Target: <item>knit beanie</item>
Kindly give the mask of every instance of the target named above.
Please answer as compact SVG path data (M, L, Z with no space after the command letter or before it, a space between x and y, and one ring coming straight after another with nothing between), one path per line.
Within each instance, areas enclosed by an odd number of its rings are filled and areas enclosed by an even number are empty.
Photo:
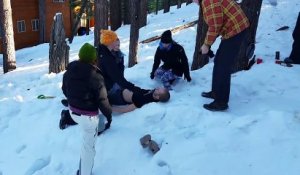
M162 43L166 43L167 44L172 42L172 34L170 30L168 30L164 32L163 33L161 37L161 41Z
M92 45L88 43L86 43L80 48L79 53L79 60L86 63L92 63L96 60L97 56L95 47Z
M100 40L101 44L102 44L106 46L107 46L118 40L118 36L117 35L114 31L108 30L101 30L101 36Z

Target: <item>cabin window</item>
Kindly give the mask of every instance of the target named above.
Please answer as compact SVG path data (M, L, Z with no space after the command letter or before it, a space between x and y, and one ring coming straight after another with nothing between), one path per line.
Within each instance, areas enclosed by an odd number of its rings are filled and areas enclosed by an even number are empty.
M31 20L32 27L32 31L38 31L39 29L39 20L38 19L35 19Z
M25 24L25 20L19 20L21 21L17 21L17 25L18 33L25 32L26 30Z

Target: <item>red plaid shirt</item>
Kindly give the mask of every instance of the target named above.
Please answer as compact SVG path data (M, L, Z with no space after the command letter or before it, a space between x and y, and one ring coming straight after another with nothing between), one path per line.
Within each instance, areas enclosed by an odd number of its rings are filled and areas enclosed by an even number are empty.
M221 35L223 39L227 39L234 36L239 33L241 32L248 27L249 27L249 22L246 16L238 4L233 0L202 0L201 7L202 5L203 15L204 19L208 26L208 30L206 36L204 44L211 46L219 35Z

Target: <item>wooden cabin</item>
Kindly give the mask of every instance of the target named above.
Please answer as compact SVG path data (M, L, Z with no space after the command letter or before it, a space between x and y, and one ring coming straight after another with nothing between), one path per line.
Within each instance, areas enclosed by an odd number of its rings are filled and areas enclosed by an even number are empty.
M69 0L44 0L45 4L42 11L39 10L39 0L12 0L11 3L13 23L14 33L15 46L16 50L19 49L36 45L50 41L50 37L52 25L54 20L55 13L62 13L64 22L64 26L67 37L71 36L71 28L72 18L71 9L69 4ZM43 31L40 30L40 14L44 15L45 26ZM0 45L1 47L2 41L0 37ZM42 36L43 40L39 38ZM0 53L2 48L0 47ZM41 35L40 37L40 32L42 32Z

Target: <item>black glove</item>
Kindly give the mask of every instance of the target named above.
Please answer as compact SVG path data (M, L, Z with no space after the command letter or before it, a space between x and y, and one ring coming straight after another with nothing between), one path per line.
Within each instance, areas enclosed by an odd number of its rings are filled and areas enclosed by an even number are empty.
M112 120L108 120L106 124L105 125L105 129L103 130L105 130L109 129L111 124Z
M210 57L208 58L213 58L215 56L214 52L210 49L209 48L209 52L206 54Z
M150 74L150 78L153 79L154 79L154 73L152 71Z
M189 76L185 76L184 79L185 79L189 82L192 80L190 76L188 75Z

